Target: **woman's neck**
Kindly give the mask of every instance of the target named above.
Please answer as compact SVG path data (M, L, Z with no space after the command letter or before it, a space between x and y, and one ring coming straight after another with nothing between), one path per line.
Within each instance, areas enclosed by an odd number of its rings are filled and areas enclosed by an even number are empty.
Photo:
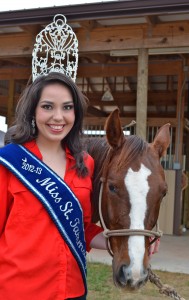
M39 138L41 139L36 139L36 142L40 152L41 153L43 162L48 166L63 179L64 179L66 168L66 154L60 142L59 143L53 142L43 141L43 139Z
M46 140L44 141L40 138L39 140L37 137L36 142L39 149L42 153L51 154L49 153L53 154L57 154L63 151L62 145L61 142L48 141Z

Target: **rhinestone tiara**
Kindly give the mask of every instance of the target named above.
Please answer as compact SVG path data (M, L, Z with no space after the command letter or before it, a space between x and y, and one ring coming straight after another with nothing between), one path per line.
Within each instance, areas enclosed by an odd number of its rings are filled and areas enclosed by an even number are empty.
M65 15L58 14L53 17L53 22L47 25L36 37L36 41L32 54L32 74L33 82L39 75L46 75L53 71L62 73L70 77L74 82L76 79L78 64L78 41L76 36L72 29L66 22L67 21Z

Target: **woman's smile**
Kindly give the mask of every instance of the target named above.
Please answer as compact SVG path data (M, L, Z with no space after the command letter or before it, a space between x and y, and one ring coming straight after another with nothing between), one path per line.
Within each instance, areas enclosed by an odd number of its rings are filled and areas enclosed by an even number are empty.
M51 130L57 132L61 132L65 125L59 125L47 124L50 128Z

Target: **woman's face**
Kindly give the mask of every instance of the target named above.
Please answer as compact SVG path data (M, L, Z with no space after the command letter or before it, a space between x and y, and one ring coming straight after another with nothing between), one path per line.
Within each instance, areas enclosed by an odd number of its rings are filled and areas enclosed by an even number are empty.
M37 105L35 113L36 125L38 129L38 135L37 139L42 141L55 142L59 142L66 137L72 128L74 124L75 120L75 115L73 99L71 93L68 88L60 84L51 84L45 87L42 92L41 97Z

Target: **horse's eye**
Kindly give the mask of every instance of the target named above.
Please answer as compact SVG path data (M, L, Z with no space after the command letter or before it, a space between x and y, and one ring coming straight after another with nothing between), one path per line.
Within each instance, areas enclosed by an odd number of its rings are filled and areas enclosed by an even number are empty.
M108 186L110 191L114 193L116 193L117 189L113 184L109 184L109 186Z
M164 198L167 194L167 190L165 193L164 191L162 198Z
M168 189L167 187L163 190L162 194L162 198L163 198L167 195Z

